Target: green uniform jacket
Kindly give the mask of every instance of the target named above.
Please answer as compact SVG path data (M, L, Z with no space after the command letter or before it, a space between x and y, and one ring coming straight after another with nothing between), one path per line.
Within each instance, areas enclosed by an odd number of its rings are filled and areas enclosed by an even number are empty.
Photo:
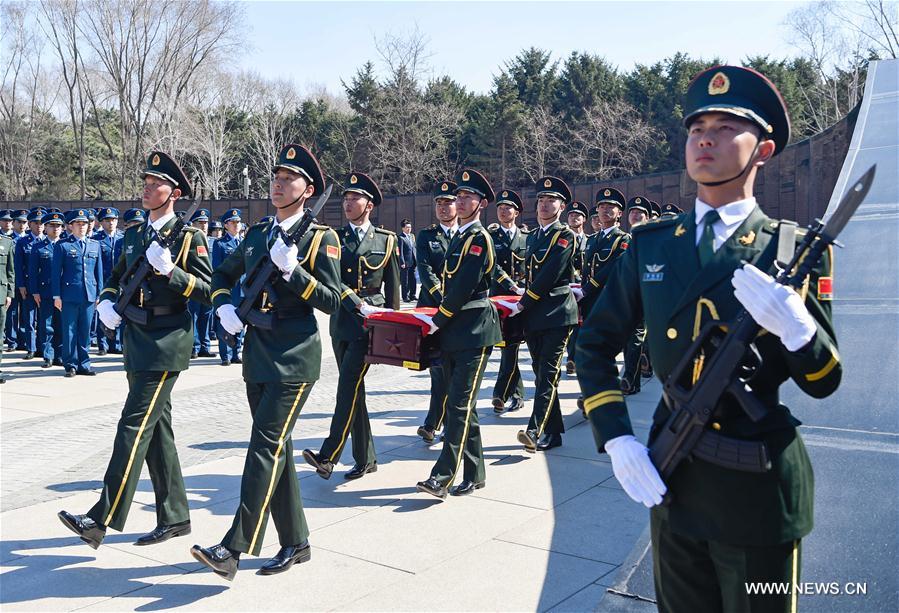
M419 293L418 307L437 307L443 298L441 288L441 278L437 275L441 274L449 240L444 231L439 225L435 224L420 231L416 239L416 254L417 268L422 289Z
M327 226L312 225L298 243L299 263L287 281L280 274L272 285L276 298L276 306L272 302L272 295L261 296L255 307L275 311L274 327L269 330L248 326L243 352L243 378L250 383L296 382L314 382L320 377L321 359L321 340L313 309L318 309L329 314L337 310L339 302L339 276L340 248L336 233ZM268 241L274 221L252 225L243 241L212 274L212 300L214 308L231 303L231 291L242 275L252 270L260 260L268 258L269 248ZM292 232L301 221L287 231Z
M777 222L768 219L757 206L705 267L700 269L696 245L696 225L693 213L636 226L630 246L614 268L604 291L581 329L577 348L579 381L585 397L585 406L600 451L609 439L633 433L620 389L615 358L629 335L645 318L649 348L655 373L665 382L703 325L710 320L730 321L742 308L734 296L731 277L743 260L753 262L776 235ZM653 510L667 516L674 531L698 538L753 545L772 545L803 537L812 528L813 478L810 462L795 427L799 423L778 400L778 387L789 378L812 397L823 398L834 392L840 382L841 370L831 318L830 302L817 299L818 277L832 265L828 256L811 276L804 302L817 323L817 333L809 345L797 352L788 352L777 337L763 330L755 342L764 362L751 385L770 413L755 424L727 397L717 407L712 427L728 437L766 442L773 466L770 471L758 474L725 469L699 460L682 462L669 481L673 504ZM662 401L655 411L650 441L670 413Z
M575 238L575 246L573 254L573 282L581 282L583 277L583 272L586 265L586 251L588 246L589 236L585 234L574 234Z
M520 316L525 317L525 331L530 332L577 324L578 318L577 303L569 287L573 277L573 261L575 246L575 236L568 226L557 221L543 232L539 229L530 232L527 238L527 260L526 264L527 288L520 301L524 310Z
M369 305L396 309L400 308L400 289L397 238L395 233L371 226L360 242L354 229L348 224L338 232L341 249L340 275L341 283L340 301L342 306L331 316L330 329L332 340L354 341L364 337L366 332L363 326L364 319L357 307L364 301Z
M123 323L124 364L126 371L182 371L188 368L193 345L192 319L187 309L188 299L209 305L211 268L208 245L204 234L191 227L184 227L180 238L171 250L176 267L169 278L155 273L151 274L148 284L150 292L141 291L136 299L136 305L144 308L166 306L184 308L169 315L150 315L148 325L144 326L128 321ZM149 225L149 221L125 230L122 252L98 298L116 301L120 284L129 281L121 278L128 266L143 253L149 243L147 232ZM160 230L163 235L171 231L177 220L173 218Z
M440 343L442 351L456 351L493 346L502 340L498 312L487 296L494 266L494 248L489 234L477 220L462 231L456 233L449 245L442 273L444 294L433 320L440 329Z
M606 235L601 231L591 236L588 240L585 256L585 263L581 281L584 297L581 301L581 307L585 316L589 312L607 281L616 261L623 255L627 248L631 239L630 235L617 225Z
M507 233L499 224L489 226L489 231L495 250L495 263L490 290L490 295L509 295L513 286L524 287L526 271L525 263L527 248L527 233L517 227L514 238L510 240Z
M15 274L14 271L14 241L6 236L0 236L0 307L2 307L7 297L13 297L14 293Z

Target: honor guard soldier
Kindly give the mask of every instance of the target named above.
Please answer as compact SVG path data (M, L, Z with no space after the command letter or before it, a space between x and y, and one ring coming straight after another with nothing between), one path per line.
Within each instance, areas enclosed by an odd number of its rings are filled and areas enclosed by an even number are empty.
M527 248L527 234L515 224L522 211L522 201L518 193L509 189L503 189L499 194L496 203L498 223L489 230L495 249L495 263L490 291L492 296L514 294L523 295L525 286L525 260ZM519 410L524 404L524 387L518 362L520 343L500 341L501 353L500 365L493 391L492 405L495 413Z
M574 265L574 273L573 282L582 284L583 271L585 264L585 257L587 245L587 236L584 227L589 214L588 208L583 202L575 201L568 207L567 220L569 228L575 233ZM566 375L574 375L576 371L576 342L579 326L575 326L567 342L568 359L566 363ZM579 308L579 320L583 314Z
M585 256L585 267L582 279L582 288L584 296L580 304L584 319L588 315L605 285L617 259L623 255L629 245L630 235L620 228L620 220L626 205L624 196L617 188L605 187L596 191L595 208L601 229L590 238Z
M194 326L194 342L191 358L204 357L217 357L216 353L211 350L211 343L213 316L212 306L191 300L187 304L192 317ZM191 226L206 236L209 222L209 213L207 209L201 208L194 212L190 219ZM210 250L214 247L207 237L207 242Z
M44 213L43 209L34 208L26 216L29 233L17 240L15 249L16 281L19 298L19 318L18 337L19 347L26 351L24 359L29 360L35 357L37 349L35 324L37 312L37 306L28 289L29 283L28 274L31 251L33 244L42 238L43 225L42 220Z
M650 220L655 220L660 218L662 210L660 205L654 201L649 200L650 210Z
M366 403L364 378L370 366L364 360L368 347L368 335L362 324L366 315L384 308L398 309L400 305L400 279L397 236L391 231L373 227L370 218L372 210L382 203L382 195L376 183L364 173L352 172L343 193L343 211L349 222L339 233L341 244L341 307L330 318L330 332L339 373L336 403L329 434L318 453L305 449L302 455L322 478L328 479L343 450L348 438L352 439L353 468L343 475L347 479L357 479L377 470L376 455Z
M642 322L633 330L624 348L624 368L621 375L620 388L625 395L631 395L641 392L641 366L644 360L644 352L645 326ZM631 229L651 221L652 206L649 200L642 196L634 196L627 203L628 224Z
M33 296L38 308L37 327L37 338L38 348L42 350L43 362L42 367L62 366L62 342L63 332L60 311L55 307L52 286L55 245L59 240L64 223L64 217L62 213L53 212L45 214L42 220L44 226L45 236L34 244L29 264L29 290Z
M119 213L118 209L111 207L99 209L97 216L102 228L91 237L101 245L103 270L105 277L104 284L111 274L116 262L116 256L121 250L116 248L124 234L118 229ZM98 355L105 355L106 353L121 354L122 350L121 341L121 329L118 329L110 343L102 326L97 336ZM97 322L98 317L95 313L95 326Z
M52 259L51 278L51 290L55 307L61 314L60 319L62 335L63 363L66 377L81 375L92 376L96 374L92 369L89 356L90 330L96 304L103 281L102 258L99 243L87 237L90 222L85 209L73 209L69 214L67 221L73 232L66 240L56 242Z
M468 495L485 486L485 467L476 406L479 391L492 347L502 339L498 313L488 296L494 265L494 247L489 234L479 221L481 211L494 200L494 193L487 179L479 172L467 168L456 179L456 202L459 230L449 244L443 268L443 296L434 318L422 314L417 317L429 325L429 335L441 330L439 339L447 391L446 406L446 423L442 450L427 480L417 483L417 490L444 499L448 491L455 496ZM458 486L452 487L461 466L463 479Z
M5 334L6 313L12 301L12 297L15 291L14 249L15 245L13 240L7 236L0 234L0 361L2 361L3 345L2 341ZM1 370L0 373L0 383L5 383L5 378Z
M176 228L175 204L180 197L191 197L192 191L186 177L174 160L164 153L151 152L142 175L144 182L142 205L148 212L146 223L128 228L122 240L124 250L100 295L99 316L105 328L116 329L123 320L113 306L121 286L129 282L123 275L131 263L144 254L153 269L131 305L144 310L147 317L147 325L129 320L123 331L124 367L128 378L129 390L119 422L99 501L85 515L75 515L62 510L59 514L61 521L93 548L98 548L108 528L123 530L143 464L146 459L156 498L157 527L137 540L137 545L152 545L190 532L189 509L172 428L171 392L180 373L188 368L192 342L191 320L186 305L188 299L208 301L211 268L205 236L190 227L183 227L177 238L175 252L160 245L155 238L168 235Z
M12 226L12 218L11 211L7 209L0 209L0 235L11 239L13 235Z
M672 203L666 203L662 208L662 212L661 216L667 218L671 217L675 217L683 213L682 209L676 205Z
M125 212L124 217L123 215L124 229L126 230L132 227L140 225L145 222L145 216L143 210L138 208L132 208Z
M273 315L271 330L251 325L247 332L243 373L252 420L252 430L240 487L240 499L233 523L220 544L209 547L193 546L192 555L227 580L232 580L237 572L240 554L260 555L269 513L274 521L281 547L277 554L261 566L260 574L276 574L310 559L309 531L303 510L294 461L292 429L321 371L321 341L314 310L332 313L340 306L340 249L338 235L329 227L312 224L296 242L286 243L281 233L290 235L300 227L310 197L314 202L325 190L325 178L314 155L302 145L288 144L281 149L273 173L271 198L278 220L254 225L213 274L213 302L224 329L234 336L244 327L230 296L241 276L253 270L263 258L270 259L280 273L271 284L272 295L264 291L255 307ZM229 223L233 231L240 220L232 209Z
M580 336L578 374L599 450L608 452L616 476L630 497L650 508L655 587L660 611L796 611L801 540L812 529L813 474L795 417L778 400L778 388L789 378L811 397L824 398L837 389L842 373L831 316L830 256L826 253L799 294L754 266L777 242L777 222L766 217L752 195L758 169L784 148L789 139L789 118L780 94L768 79L752 69L719 65L698 74L687 88L685 110L687 174L699 184L694 211L634 228L632 245L618 264ZM645 316L656 373L664 381L688 351L694 336L708 321L732 322L742 307L763 329L754 339L760 360L747 390L766 414L758 421L751 420L730 396L724 396L714 410L709 430L747 445L763 444L769 463L754 470L725 464L713 453L679 463L664 484L643 445L634 438L624 399L617 387L614 357ZM649 441L654 443L670 412L663 400L656 409ZM751 593L745 587L760 581L792 586L785 592ZM693 382L702 375L702 363L697 360ZM669 489L671 504L659 505Z
M212 246L212 265L215 270L232 255L239 247L243 240L240 235L240 229L242 221L239 209L230 209L222 217L218 223L225 229L225 235L217 239ZM220 320L216 314L215 319L216 334L219 338L219 352L222 366L227 366L234 364L242 364L241 353L244 336L244 329L239 330L235 335L236 341L234 347L229 346L223 337ZM239 305L242 299L239 279L231 289L231 304L235 306Z
M441 275L448 245L458 228L455 190L457 186L455 182L447 180L438 185L434 194L435 212L438 222L420 231L416 241L416 258L421 288L417 303L417 307L438 307L443 298ZM446 390L442 363L432 363L429 369L431 382L429 408L424 424L418 428L417 434L427 443L431 443L435 440L436 432L443 426L446 408Z
M527 261L527 289L512 313L522 312L527 343L535 376L535 395L532 413L526 430L519 431L518 438L527 452L544 451L561 445L564 429L557 389L566 345L573 328L579 323L576 294L570 286L574 273L575 235L559 218L571 198L570 189L564 181L548 175L539 179L536 184L538 229L531 232L528 238Z

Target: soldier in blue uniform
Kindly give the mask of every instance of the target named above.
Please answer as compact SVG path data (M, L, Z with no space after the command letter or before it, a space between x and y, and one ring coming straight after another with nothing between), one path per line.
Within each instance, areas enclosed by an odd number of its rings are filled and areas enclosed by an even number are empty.
M68 219L73 234L65 241L56 242L54 249L51 284L55 307L61 311L61 322L63 334L63 359L67 377L72 377L76 374L91 376L97 374L91 368L88 351L90 326L99 292L103 282L101 250L99 243L86 236L90 221L84 209L74 209Z
M43 226L42 221L43 209L34 209L27 215L27 219L29 232L16 242L15 265L17 291L20 299L19 314L19 347L26 351L24 359L28 360L34 358L37 350L35 324L37 307L33 298L28 290L28 270L32 245L42 237Z
M12 218L11 211L7 209L2 209L0 212L0 236L4 236L11 239L13 235L12 226Z
M56 212L44 214L43 221L45 236L33 243L29 265L29 291L37 306L37 348L41 351L44 361L41 368L48 368L53 365L62 366L62 338L61 313L55 307L52 297L52 268L55 246L62 231L64 220L63 214Z
M224 232L224 228L222 222L214 219L209 222L209 227L208 240L210 244L215 240L222 238ZM240 233L238 230L238 236Z
M14 244L13 240L0 232L0 340L4 334L6 309L10 306L15 289L14 286ZM0 384L5 383L5 378L0 370ZM2 359L3 345L4 344L0 343L0 359Z
M212 246L212 265L214 270L232 254L239 246L242 241L240 230L242 222L239 209L230 209L222 216L221 223L225 230L225 234L214 242ZM222 365L227 366L231 364L242 364L241 353L244 335L243 329L236 335L237 343L233 349L223 340L221 324L216 315L215 322L216 333L219 338L219 351ZM240 289L240 281L231 289L231 302L234 306L238 306L243 298Z
M20 312L21 296L15 281L15 273L13 277L14 287L11 304L7 310L5 324L6 340L10 350L27 350L20 332ZM10 212L12 221L12 233L9 237L14 241L13 254L18 241L28 237L26 230L28 211L23 209L19 209Z
M123 237L123 233L118 230L119 213L118 209L111 207L99 209L97 216L101 225L101 229L94 233L92 238L100 244L104 276L108 278L112 271L117 258L116 247ZM95 313L92 326L97 332L97 339L98 355L102 356L107 353L122 354L121 329L117 329L111 343L107 336L106 332Z
M211 350L211 341L213 317L213 310L211 306L190 299L187 305L193 321L193 349L191 355L191 359L199 357L216 357L216 353ZM190 225L205 235L208 228L210 214L208 209L201 208L194 212L190 219ZM214 246L209 244L211 250Z

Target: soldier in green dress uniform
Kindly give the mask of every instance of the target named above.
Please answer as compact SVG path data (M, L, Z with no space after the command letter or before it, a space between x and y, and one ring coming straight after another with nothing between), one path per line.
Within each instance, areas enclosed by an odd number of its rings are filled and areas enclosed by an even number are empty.
M142 204L148 215L146 223L128 229L123 238L123 251L100 294L99 317L105 327L112 330L122 324L122 318L112 307L121 286L130 280L122 277L128 265L144 252L154 271L135 299L135 306L147 312L148 320L146 326L130 320L123 330L124 365L129 385L129 391L117 429L112 455L104 479L99 501L83 516L62 511L58 514L62 522L95 549L101 544L107 528L123 530L143 464L146 459L156 498L157 527L137 540L137 545L149 545L190 533L188 504L173 434L170 396L179 374L188 369L193 340L192 323L187 307L188 299L209 304L211 265L205 236L191 227L183 227L175 251L160 246L155 237L168 235L176 225L174 207L179 197L192 195L191 187L179 166L165 152L150 153L143 175L144 185Z
M575 238L574 261L574 272L573 281L582 285L583 270L585 266L588 237L584 229L589 213L588 207L580 201L574 201L567 208L567 220L569 228L574 232ZM576 371L576 342L579 328L577 324L569 338L567 345L568 358L566 364L566 375L574 375ZM575 292L575 297L581 296L578 301L582 300L583 287L579 292ZM579 303L579 318L582 318L583 312Z
M396 309L400 308L400 284L398 243L396 234L388 230L374 227L370 220L371 211L382 203L382 195L376 183L364 173L352 172L344 192L343 210L349 222L338 234L341 242L341 306L330 318L330 333L339 371L337 398L329 434L318 453L307 449L303 451L304 458L322 478L328 479L347 442L351 437L354 466L343 475L347 479L357 479L377 470L376 455L366 403L364 379L369 367L364 358L368 349L368 334L363 326L364 316L385 308Z
M826 254L799 293L777 282L752 264L775 238L778 224L763 213L752 194L758 169L787 145L790 129L786 107L776 87L760 73L742 67L716 66L697 75L688 88L685 107L687 173L699 184L694 211L633 228L633 242L613 272L579 339L579 379L599 450L608 452L615 475L629 496L650 508L655 586L660 611L795 611L798 594L794 588L778 594L749 594L748 582L781 582L794 586L799 581L800 540L812 530L813 470L797 427L799 422L778 399L778 389L788 378L809 395L822 399L837 390L842 373L831 316L830 291L831 257ZM643 444L635 440L623 396L618 388L614 358L629 334L645 318L656 373L664 382L702 326L710 320L731 321L742 307L764 328L754 341L762 362L751 381L751 392L768 413L755 423L726 395L716 407L710 427L720 435L765 444L771 468L761 472L740 471L697 458L679 464L667 483L662 482ZM670 413L664 401L658 405L649 438L651 443ZM660 505L665 491L670 491L670 504Z
M637 327L632 330L624 349L624 367L621 377L620 388L625 395L632 395L641 392L641 364L644 358L644 342L646 334L645 324L641 321ZM642 196L634 196L627 202L627 210L629 226L632 230L642 224L650 223L651 219L652 208L649 200Z
M527 428L518 432L518 438L527 452L544 451L561 445L564 428L558 396L558 384L567 340L578 320L576 296L571 287L574 271L575 236L568 226L560 222L559 218L571 197L570 189L564 181L548 175L537 180L537 220L539 227L528 235L527 258L527 288L521 299L514 307L513 317L520 313L525 318L525 334L535 376L535 393L533 409Z
M494 248L489 234L479 221L481 212L495 197L487 178L475 170L465 169L457 176L456 201L459 229L449 245L443 269L443 296L434 318L422 314L417 316L430 326L429 334L440 331L440 344L447 388L446 419L443 449L427 480L417 483L417 490L444 499L448 490L455 496L468 495L485 486L485 467L476 406L479 391L492 347L502 339L498 313L488 296L494 265ZM452 487L461 466L463 478L459 485Z
M499 224L490 226L489 230L495 249L496 259L490 291L492 296L514 294L523 295L525 284L525 262L528 234L515 224L522 211L522 200L518 193L510 189L502 189L496 203ZM494 386L492 403L495 413L519 410L524 404L524 387L518 362L520 343L501 341L497 346L501 348L501 357L496 382Z
M435 212L438 222L420 231L416 241L416 257L418 273L422 287L418 299L417 307L438 307L443 297L441 276L447 248L451 239L458 229L455 196L456 183L452 181L443 181L438 185L434 195ZM432 443L435 439L436 433L443 425L445 415L446 389L442 364L438 363L432 365L429 370L431 380L429 408L424 424L418 428L417 434L427 443Z
M0 234L0 361L2 361L2 354L5 344L4 339L5 329L6 313L12 302L14 291L15 280L14 263L14 256L15 244L12 238L6 235ZM0 383L5 383L5 378L0 370Z
M274 170L271 201L276 210L276 220L253 225L240 245L215 270L212 280L212 300L222 327L234 336L244 328L231 301L231 291L242 275L252 270L262 258L270 258L282 274L272 285L272 295L264 292L255 307L272 315L272 329L248 326L244 343L243 375L253 422L241 483L239 504L231 527L220 544L210 547L193 546L191 555L229 581L237 572L241 552L259 556L270 513L278 533L280 550L259 569L262 574L280 573L311 558L309 531L303 510L293 457L292 429L321 371L321 341L314 309L332 314L339 306L339 239L330 227L313 224L298 242L287 245L280 234L294 232L303 218L306 202L324 192L325 180L316 158L306 147L290 143L281 149Z

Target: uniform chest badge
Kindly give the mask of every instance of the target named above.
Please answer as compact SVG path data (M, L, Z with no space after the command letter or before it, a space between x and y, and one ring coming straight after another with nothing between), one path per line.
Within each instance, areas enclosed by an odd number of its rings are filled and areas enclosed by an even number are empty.
M441 248L441 243L438 241L429 241L429 245L432 250L437 250Z
M662 271L665 265L663 264L647 264L646 267L647 272L644 273L642 280L645 282L660 282L664 279L664 274Z
M248 257L252 255L254 248L253 246L248 246L245 250L245 255Z
M133 249L134 249L133 245L128 245L126 249L126 253L130 255L133 253Z
M747 246L752 245L756 237L755 231L751 231L745 235L738 238L738 242L742 245Z
M685 234L687 230L682 226L684 225L679 224L676 229L675 228L674 235L675 237L679 237Z

